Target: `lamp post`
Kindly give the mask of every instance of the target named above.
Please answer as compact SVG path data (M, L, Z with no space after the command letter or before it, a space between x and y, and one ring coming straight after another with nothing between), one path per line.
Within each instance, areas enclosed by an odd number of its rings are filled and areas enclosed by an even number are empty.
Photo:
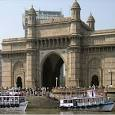
M109 71L111 79L111 81L110 85L112 86L112 71L110 69Z
M58 77L56 77L56 86L57 88Z

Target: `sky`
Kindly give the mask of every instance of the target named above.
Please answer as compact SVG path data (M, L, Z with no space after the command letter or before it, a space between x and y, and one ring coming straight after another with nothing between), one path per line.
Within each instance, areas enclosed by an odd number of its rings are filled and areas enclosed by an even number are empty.
M62 13L66 16L70 16L70 12L71 6L74 0L0 0L0 41L1 43L2 39L20 37L24 37L24 32L22 24L22 15L24 14L25 10L27 10L33 5L36 10L41 10L58 11L62 11ZM95 21L95 26L96 30L108 29L112 29L115 28L115 0L77 0L80 5L81 9L81 19L85 22L86 22L91 12L94 17L96 22Z

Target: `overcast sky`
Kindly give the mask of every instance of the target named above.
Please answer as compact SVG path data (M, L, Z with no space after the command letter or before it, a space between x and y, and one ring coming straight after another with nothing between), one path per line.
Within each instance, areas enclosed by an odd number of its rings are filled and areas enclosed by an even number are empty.
M23 37L24 35L24 33L22 25L22 16L25 10L30 8L33 5L36 10L52 10L50 11L56 10L60 11L60 9L65 16L70 16L70 9L73 2L73 0L0 0L0 41L3 39L14 37ZM86 22L88 17L90 13L91 12L95 19L96 23L96 30L104 29L108 29L115 28L115 0L78 0L79 3L81 7L81 17L84 22Z

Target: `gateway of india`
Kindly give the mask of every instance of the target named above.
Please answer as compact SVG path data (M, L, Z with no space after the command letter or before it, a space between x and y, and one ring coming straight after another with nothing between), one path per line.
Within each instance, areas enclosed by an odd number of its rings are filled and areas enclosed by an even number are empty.
M80 13L81 9L79 3L75 0L74 0L71 6L71 17L66 17L59 11L40 11L42 10L37 11L32 7L28 10L25 11L23 19L23 27L26 35L22 38L16 38L4 39L2 42L2 49L1 54L2 58L1 60L2 66L2 70L1 87L13 87L15 86L23 88L55 87L88 87L94 85L100 87L104 87L108 86L115 87L115 29L99 30L95 30L95 20L91 13L86 23L81 20Z

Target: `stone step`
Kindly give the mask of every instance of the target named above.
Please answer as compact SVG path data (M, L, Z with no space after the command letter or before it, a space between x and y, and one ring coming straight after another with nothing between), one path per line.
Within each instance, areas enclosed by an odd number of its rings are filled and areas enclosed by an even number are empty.
M28 108L57 108L59 106L59 102L57 100L49 98L50 97L42 96L28 96L27 99L29 101Z

